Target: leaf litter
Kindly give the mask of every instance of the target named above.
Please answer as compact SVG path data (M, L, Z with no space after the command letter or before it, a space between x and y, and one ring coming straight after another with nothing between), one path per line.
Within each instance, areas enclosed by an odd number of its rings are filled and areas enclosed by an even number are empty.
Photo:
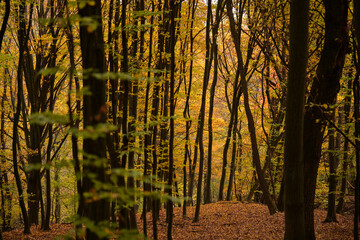
M193 218L195 211L195 207L187 207L187 217L183 218L182 209L181 207L174 208L173 235L173 240L193 240L197 239L206 240L270 240L283 239L284 233L284 213L278 213L270 215L266 206L261 204L251 203L243 203L234 201L228 202L222 201L201 206L199 222L193 222ZM316 236L318 240L339 240L352 239L353 235L353 225L352 216L341 215L337 215L338 223L325 223L323 222L326 217L326 211L316 209L314 215ZM73 226L70 224L51 224L51 231L41 231L39 227L31 227L32 235L24 235L21 229L3 233L3 240L46 240L55 239L55 236L66 235L69 231L73 231ZM160 211L160 218L158 222L158 240L167 239L166 210ZM147 213L147 220L148 238L152 237L152 218L151 213ZM142 227L142 221L138 214L138 226L141 233L143 232Z

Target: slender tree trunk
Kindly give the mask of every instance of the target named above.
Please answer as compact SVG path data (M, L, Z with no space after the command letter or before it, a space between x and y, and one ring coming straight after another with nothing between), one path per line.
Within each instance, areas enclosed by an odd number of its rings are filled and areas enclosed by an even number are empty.
M359 229L358 229L360 210L360 149L360 143L359 139L360 133L360 123L359 116L360 118L359 108L360 102L359 98L360 90L359 78L360 70L360 64L359 60L360 56L360 48L359 50L360 44L360 0L354 0L354 18L355 36L355 40L357 47L357 62L355 63L356 69L356 74L355 79L353 85L354 98L355 120L356 118L355 125L355 132L356 154L356 175L355 198L355 203L354 226L354 240L359 239Z
M223 199L223 195L225 183L226 175L227 162L228 152L230 145L232 133L232 130L234 126L236 111L238 111L239 102L240 102L241 93L242 93L239 87L239 71L237 71L235 78L235 82L234 87L232 104L231 109L231 115L230 120L227 131L227 136L224 147L223 152L223 161L222 172L220 181L219 192L218 201L222 201Z
M215 22L214 26L212 28L212 52L214 60L214 64L213 69L214 67L213 79L210 90L210 97L208 123L208 134L209 138L207 160L207 169L205 185L204 190L204 203L211 203L211 188L212 166L212 154L213 134L212 123L214 104L215 93L218 77L218 46L217 42L218 30L223 10L223 1L221 0L217 2Z
M0 171L1 205L1 215L3 219L2 226L2 230L9 230L11 226L10 226L12 206L12 195L9 184L8 174L5 168L6 164L5 155L0 154ZM5 135L5 105L7 90L7 84L5 81L4 84L3 93L1 103L1 115L0 138L0 150L4 153L6 148Z
M357 72L353 85L354 99L354 116L356 120L355 121L355 131L354 133L355 137L356 151L355 149L356 157L356 169L355 190L355 203L354 224L354 240L360 239L359 238L359 229L358 224L359 226L360 206L360 188L360 149L360 143L359 139L360 135L360 119L359 121L360 115L359 111L360 105L360 97L359 95L360 91L359 76L359 72Z
M18 127L21 110L23 93L23 67L24 47L28 39L28 33L26 27L26 10L25 1L23 1L18 4L19 10L19 28L18 32L19 52L19 56L17 76L18 91L17 96L18 101L17 102L16 111L14 115L13 128L13 138L12 142L14 175L16 182L17 187L19 196L19 202L23 218L24 224L24 234L30 234L30 226L28 216L25 205L22 185L20 175L18 169L18 155L17 151L18 135Z
M159 14L157 19L160 24L160 28L158 32L158 40L157 44L158 48L158 57L156 66L156 70L161 70L154 75L156 80L154 84L153 91L152 107L151 116L151 121L159 121L160 95L160 79L162 76L161 71L164 67L164 61L163 56L165 41L164 36L164 32L162 20L162 16L163 15ZM158 126L154 125L151 129L152 135L152 157L153 161L152 166L152 172L153 176L157 176L158 172L158 153L157 155L158 149L157 150L158 142ZM152 201L152 210L153 232L153 238L156 240L158 239L158 234L157 223L159 216L160 202L157 198ZM159 12L163 11L162 6L158 3L158 10ZM153 190L158 191L158 188L154 187Z
M339 151L339 134L335 135L335 129L329 127L328 130L329 140L328 150L329 150L328 154L329 164L329 188L328 197L327 216L324 222L338 222L336 216L336 199L337 171L336 171L338 164L339 159L338 158L338 153L335 151ZM336 121L335 114L336 113L336 109L334 109L332 115L332 120L335 124ZM339 120L339 125L341 125L341 123Z
M146 131L144 142L144 175L145 179L150 173L150 163L149 159L151 154L151 152L149 148L151 144L151 136L149 132L150 130L148 122L149 101L150 89L150 82L148 81L146 86L145 105L145 115L144 119L145 133ZM152 76L150 71L152 64L152 53L153 35L154 29L152 26L154 21L154 17L152 15L150 18L150 25L151 23L149 38L149 45L148 68L149 70L147 74L148 80ZM144 194L143 201L143 210L142 214L143 222L143 226L144 236L147 237L147 221L146 214L150 206L151 200ZM144 181L144 192L151 192L151 187L148 183ZM156 11L155 10L155 6L152 0L152 12Z
M50 230L51 206L51 177L50 170L51 158L51 154L53 146L53 128L52 124L49 124L48 129L48 145L46 155L46 162L47 166L45 166L46 180L46 209L44 222L42 222L42 230ZM49 68L55 68L56 66L57 50L56 46L57 40L56 41L57 36L56 36L53 25L50 26L50 31L53 38L50 49L51 53L51 57L49 61ZM49 90L50 91L49 98L49 108L50 112L53 112L55 103L54 94L55 74L50 75L48 80L50 85ZM51 18L54 19L55 17L55 13L54 2L51 2ZM61 12L64 9L60 9Z
M73 81L75 77L76 94L80 94L80 87L79 81L75 74L74 75L76 68L75 64L74 43L72 27L70 20L69 21L70 13L67 3L65 3L67 20L66 33L68 41L67 47L69 52L70 62L70 66L69 73L70 77L69 84L68 100L67 102L69 114L70 127L72 128L79 129L80 121L74 119L72 108L72 103L71 96ZM85 202L84 195L82 180L82 171L79 158L78 139L76 133L71 135L72 156L74 160L74 170L76 178L76 183L77 193L79 197L78 204L78 208L76 212L78 218L84 217L84 206ZM83 225L79 223L75 225L75 236L76 240L80 240L79 232L80 232ZM76 115L80 117L81 105L81 100L77 98L76 103Z
M349 160L348 154L349 148L349 142L347 138L345 138L343 148L343 158L342 167L341 180L340 195L338 200L338 204L336 210L337 213L341 213L343 211L345 192L346 192L347 178L347 172ZM344 107L344 126L345 130L344 132L346 136L350 136L349 135L350 130L349 121L351 102L351 94L352 82L353 81L349 80L347 86L347 92L344 102L345 100Z
M128 167L132 171L135 167L135 159L136 129L137 114L138 96L138 83L135 81L130 81L129 88L131 93L129 96L129 121L128 125L129 139L129 144ZM132 40L131 51L130 53L133 60L138 63L132 62L132 68L136 71L139 69L139 63L141 60L137 58L138 50L139 49L138 44L139 39L138 38L138 22L139 22L137 17L135 17L133 24L134 27L132 35ZM135 206L131 206L129 214L130 224L130 229L137 229L136 214ZM127 180L128 188L131 189L135 189L135 182L133 177L129 177ZM139 11L139 1L135 1L135 7L134 11ZM131 199L136 203L135 196L131 196Z
M190 39L190 55L189 74L189 78L188 89L186 93L186 101L184 110L183 115L186 120L186 134L185 141L184 164L183 170L184 174L184 192L183 215L184 219L188 215L186 214L188 202L186 198L190 197L192 203L192 195L189 195L191 191L187 192L187 171L186 173L187 161L188 161L190 179L192 175L191 151L190 150L190 132L192 121L190 118L190 103L189 105L191 91L192 87L193 71L193 67L194 59L193 61L194 47L194 41L193 30L195 14L197 4L197 0L193 0L189 6L189 18L191 19L190 24L190 31L189 35ZM190 185L191 178L188 184Z
M60 188L58 184L60 181L59 174L60 170L59 166L55 163L54 176L54 181L56 184L54 188L55 209L54 211L55 223L58 224L61 222L61 211L60 194Z
M251 142L253 163L255 166L259 181L260 186L264 196L265 200L270 212L270 214L274 214L277 210L276 206L271 197L269 191L268 185L261 167L261 163L258 148L255 125L249 102L248 89L246 78L246 72L244 66L240 45L241 36L239 33L240 29L238 29L234 19L233 10L233 5L231 0L227 0L226 3L227 10L227 14L229 19L230 27L231 34L235 45L238 63L238 71L240 71L240 78L241 86L243 90L244 98L244 102L245 112L247 117L248 123L248 128L250 135Z
M232 199L232 192L234 177L236 168L236 164L237 156L236 157L237 149L237 135L236 133L237 129L237 125L238 119L237 121L238 115L238 111L236 111L235 118L234 127L233 125L232 142L232 157L230 167L230 171L228 187L226 198L226 201L231 201Z
M199 172L198 179L197 194L195 214L193 222L198 222L199 220L201 200L202 198L202 185L204 158L205 158L204 153L203 133L204 129L205 120L206 98L207 89L210 76L210 72L213 56L211 47L210 42L210 24L212 0L208 0L207 4L208 8L207 10L206 33L206 51L204 76L202 90L202 95L200 111L198 119L197 135L196 139L199 146Z
M170 63L170 128L169 151L169 162L168 195L172 197L173 190L174 164L174 155L173 151L174 149L175 127L174 117L175 115L175 46L176 42L175 33L176 27L175 20L177 12L178 3L175 3L175 0L170 0L170 52L171 56ZM168 240L172 240L173 210L173 201L169 200L167 205L168 223L168 229L167 236Z

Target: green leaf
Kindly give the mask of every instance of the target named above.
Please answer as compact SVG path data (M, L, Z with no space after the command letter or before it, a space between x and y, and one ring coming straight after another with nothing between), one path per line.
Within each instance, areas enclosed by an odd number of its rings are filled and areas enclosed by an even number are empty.
M39 112L37 113L32 113L30 116L30 123L33 124L45 125L46 124L60 124L65 125L69 123L69 120L67 115L53 114L55 113L49 112Z

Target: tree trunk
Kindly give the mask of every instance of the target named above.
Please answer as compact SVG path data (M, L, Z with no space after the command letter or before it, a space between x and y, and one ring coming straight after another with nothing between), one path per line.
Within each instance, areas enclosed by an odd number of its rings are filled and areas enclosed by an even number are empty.
M106 121L106 117L107 111L105 105L105 81L95 77L94 73L102 73L106 71L105 64L105 57L103 37L102 27L101 6L101 1L97 0L94 5L86 5L78 10L81 17L90 17L97 22L97 27L92 31L88 31L89 26L84 24L80 25L80 43L83 63L84 75L83 86L89 88L91 95L86 95L83 97L84 101L83 113L84 117L84 129L91 127L95 128ZM83 147L85 153L84 157L83 174L83 191L92 194L92 197L96 197L98 191L103 191L96 188L94 180L104 183L106 179L105 172L107 168L105 137L97 137L96 139L88 138L84 138ZM100 222L109 220L109 204L108 199L103 199L97 200L93 199L92 201L85 201L84 208L85 216L97 226ZM101 239L94 229L86 227L86 239ZM91 173L95 175L95 179L90 178Z
M214 100L216 87L218 79L218 48L217 39L219 26L223 11L223 1L221 0L217 2L215 22L212 28L212 52L214 60L214 67L213 78L210 90L210 97L208 123L208 139L209 137L207 160L207 169L205 185L204 190L204 203L211 203L211 188L212 166L212 154L213 134L212 123L214 104Z
M246 77L246 73L245 66L243 60L240 46L240 42L241 36L239 31L238 26L241 26L241 23L237 25L235 22L233 11L233 5L231 0L226 0L227 13L229 20L231 34L234 42L237 56L238 64L238 70L240 74L240 81L244 96L244 105L247 118L248 122L248 129L250 134L251 142L253 163L255 166L257 174L259 179L259 183L264 196L265 200L270 212L270 214L274 214L277 210L275 204L271 198L269 191L268 185L263 172L261 168L261 163L258 148L255 125L249 102L248 89Z
M151 136L149 132L148 116L149 108L150 82L148 81L146 85L145 106L144 112L146 113L144 119L144 124L146 133L144 137L144 175L145 179L150 173L150 158L151 152L149 148L151 144ZM154 28L152 27L154 19L152 15L150 18L150 25L151 23L149 38L149 49L148 68L149 70L147 74L148 80L152 76L150 71L152 64L152 55L153 47L152 49L153 40L153 36ZM146 214L150 208L151 199L144 195L143 200L143 210L142 215L144 236L147 237L147 219ZM144 192L151 192L151 185L144 181ZM152 12L156 11L155 10L155 6L152 0Z
M170 128L169 151L169 171L168 186L169 186L167 194L172 198L173 188L174 166L174 151L175 125L174 119L175 113L175 54L175 46L176 42L175 33L176 28L175 21L177 14L178 3L175 3L175 0L170 0L170 18L169 16L170 24L170 56L171 54L170 63ZM167 239L172 240L173 216L173 201L169 200L167 204L168 224Z
M338 222L336 218L336 198L337 172L337 168L339 160L338 157L339 145L339 134L338 132L335 138L335 131L334 127L328 128L329 141L328 150L329 150L328 154L329 164L329 188L328 197L327 216L324 222ZM336 113L336 109L334 109L332 115L331 121L336 122L335 113ZM341 123L339 120L339 125L341 125Z
M326 124L324 119L326 114L325 109L319 105L330 105L334 103L339 89L339 81L342 75L342 71L345 56L348 46L347 18L348 10L348 1L344 0L338 1L324 1L325 9L325 41L317 71L311 88L310 95L307 101L304 118L304 154L304 189L305 211L305 217L306 239L311 240L315 240L314 221L314 204L317 174L321 153L321 148Z
M345 192L346 192L347 178L347 172L349 160L348 152L349 150L349 140L345 137L343 148L343 156L342 169L341 178L340 195L338 200L338 204L336 210L337 213L341 213L343 211ZM347 87L347 91L346 96L344 100L345 101L344 106L344 128L345 128L344 132L346 136L349 136L350 128L349 124L350 122L350 114L351 100L351 96L352 80L348 80Z
M304 108L305 88L308 50L308 32L309 4L309 0L294 0L291 5L290 14L290 59L289 68L286 112L285 125L285 153L284 157L285 167L284 171L285 223L285 240L292 240L294 239L305 240L304 205L304 189L303 154L303 130Z
M1 199L1 208L0 212L2 217L2 228L0 225L0 240L2 239L2 229L7 230L10 226L10 220L7 214L6 207L4 206L8 205L11 206L10 201L11 203L11 196L9 190L7 172L3 168L5 164L5 156L1 156L0 163L0 177ZM4 81L4 91L2 96L1 105L1 113L0 146L2 151L6 150L5 149L5 140L4 138L5 130L4 126L5 122L5 111L4 106L6 95L7 84ZM3 40L7 26L8 21L10 14L10 0L5 0L5 12L0 32L0 54L1 52ZM9 214L11 211L11 207L10 209Z
M194 43L193 30L196 6L197 6L197 0L192 0L190 4L189 3L189 8L188 12L190 23L190 31L189 35L190 41L190 55L189 76L188 87L187 91L185 90L186 94L186 100L185 107L183 112L183 116L186 120L186 132L184 152L184 163L183 171L184 175L183 178L184 191L183 189L184 194L183 211L183 218L185 218L187 214L186 212L187 210L188 201L186 198L189 196L187 190L187 184L188 186L187 177L187 170L186 172L187 162L189 162L189 170L191 170L192 166L191 162L190 141L190 130L192 123L190 112L190 103L189 105L191 91L192 87L193 71L193 67L194 59L193 61L194 47ZM189 174L191 177L191 171L189 171ZM186 81L185 83L185 87L186 89ZM192 198L192 196L189 197Z
M232 139L232 157L230 167L230 173L229 177L228 188L226 197L226 201L231 201L232 199L232 190L234 178L236 168L236 164L237 156L236 157L237 150L237 136L236 131L237 133L238 117L238 111L236 110L235 120L233 128Z
M54 213L55 219L55 223L58 224L61 222L61 211L60 194L60 188L58 184L60 182L59 175L60 170L59 165L58 167L56 163L55 165L54 174L54 182L56 183L54 191L55 207Z
M355 196L355 203L354 226L354 240L359 239L359 229L358 229L360 210L360 152L360 143L359 139L360 135L360 121L359 119L360 115L359 111L360 99L360 85L359 83L360 65L359 59L360 55L360 48L359 50L360 42L360 0L354 0L354 14L355 40L357 46L356 51L357 49L357 62L355 63L356 69L356 74L355 79L353 84L354 102L354 106L355 112L354 110L355 124L355 131L356 155L356 173Z
M360 170L360 143L359 139L360 135L360 119L359 121L360 115L360 95L359 72L357 72L353 85L354 99L354 109L355 127L355 131L354 133L355 137L356 151L355 149L356 157L356 169L355 190L355 203L354 224L354 240L360 239L359 238L359 228L360 204Z
M75 60L74 46L74 42L72 28L72 24L69 19L70 15L69 7L66 7L67 25L66 32L68 43L67 45L69 53L70 63L69 75L70 75L69 83L68 102L67 100L69 119L71 129L72 128L79 129L80 121L78 120L74 120L72 109L72 101L71 96L73 81L75 79L76 94L80 94L80 86L78 77L74 74L76 69ZM79 218L84 216L84 205L85 203L82 179L82 171L79 158L78 139L77 134L72 134L71 136L72 156L74 160L74 170L76 178L76 183L77 193L79 197L78 204L78 208L76 213ZM81 231L82 225L81 223L75 223L75 236L76 240L80 240L79 232ZM81 108L81 100L77 98L76 103L76 112L77 116L80 116ZM59 206L59 212L60 210L60 204ZM59 198L59 196L56 197Z
M210 43L210 25L211 9L212 1L208 0L207 4L208 8L207 10L206 33L206 50L205 65L203 82L202 91L201 105L199 114L198 118L197 135L196 139L199 146L199 170L198 179L197 194L195 214L193 222L198 222L199 220L200 208L202 196L203 167L204 163L204 150L203 135L205 120L206 96L210 75L211 66L213 57L213 55Z

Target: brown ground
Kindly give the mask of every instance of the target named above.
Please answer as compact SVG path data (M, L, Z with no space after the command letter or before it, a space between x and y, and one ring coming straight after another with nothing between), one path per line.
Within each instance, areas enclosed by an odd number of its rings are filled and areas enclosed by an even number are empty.
M246 204L238 202L220 202L201 206L200 221L197 223L193 223L191 218L182 219L182 208L174 208L173 240L178 240L182 239L189 240L199 239L204 240L230 240L237 239L248 240L257 239L261 240L270 239L274 240L283 238L284 232L284 214L280 213L270 216L266 206L258 204ZM315 224L317 239L332 240L352 239L353 224L351 216L346 216L338 215L338 223L322 223L326 216L326 212L321 210L315 210ZM22 230L15 230L11 232L3 233L4 240L17 240L23 239L30 240L34 239L39 240L49 240L60 234L64 234L71 229L71 225L52 225L52 231L48 232L43 232L36 228L32 228L33 234L26 237L22 236ZM167 224L162 220L158 222L159 234L159 239L166 239ZM151 238L152 230L151 216L149 213L148 218L148 229ZM189 207L187 216L193 217L194 213L194 207ZM161 214L161 220L164 219L165 213L164 210ZM142 229L142 224L139 219L139 228Z

